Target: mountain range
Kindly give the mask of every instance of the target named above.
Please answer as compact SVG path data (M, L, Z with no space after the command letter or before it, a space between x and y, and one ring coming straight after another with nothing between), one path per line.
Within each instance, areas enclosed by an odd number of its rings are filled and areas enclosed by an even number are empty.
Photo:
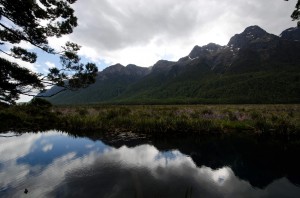
M284 31L278 36L269 33L258 26L249 26L242 33L234 35L229 41L227 45L223 46L214 43L210 43L204 46L200 46L196 45L188 55L181 58L177 61L160 60L151 67L140 67L132 64L125 66L118 64L110 66L98 73L96 82L87 88L76 91L65 90L61 92L62 88L55 86L45 92L39 94L38 97L53 96L45 98L54 104L89 104L98 103L121 104L176 104L217 103L300 103L300 28L290 28Z

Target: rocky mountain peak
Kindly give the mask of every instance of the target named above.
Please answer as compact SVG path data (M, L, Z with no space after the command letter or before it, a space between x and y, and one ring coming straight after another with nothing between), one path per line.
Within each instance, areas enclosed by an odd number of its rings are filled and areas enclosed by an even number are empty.
M105 76L118 75L128 75L139 76L143 76L147 75L150 71L151 69L146 67L142 67L132 64L127 65L126 67L118 63L118 64L113 65L106 68L101 72L100 71L101 76Z
M125 72L128 76L129 75L144 76L148 74L149 73L151 69L147 67L142 67L132 64L130 64L125 67Z
M111 66L110 66L104 69L103 72L105 74L112 74L118 72L119 72L124 69L125 69L125 67L119 63L116 64Z
M229 47L236 48L242 48L250 44L251 43L261 41L267 41L271 40L277 36L270 34L258 26L256 25L254 26L250 26L245 29L242 33L234 35L230 40L228 44Z
M125 67L128 69L134 69L138 67L138 66L133 64L129 64Z
M266 34L268 34L265 30L260 27L256 25L252 26L250 26L245 29L242 34L251 34L256 37L260 37Z
M175 63L175 62L164 60L160 60L154 64L152 68L152 71L158 71L167 70L171 68L171 65L172 67Z
M221 46L217 44L213 43L210 43L201 47L197 45L193 48L189 55L190 58L193 59L209 55L212 53L213 53L219 50Z
M195 58L197 55L198 54L202 51L202 48L199 46L198 45L194 46L194 47L190 53L189 55L191 58Z
M209 53L207 50L202 47L201 47L197 45L192 49L192 50L189 55L190 58L193 59L208 55Z
M283 31L280 35L281 38L287 40L296 41L300 41L300 28L298 27L292 27L294 28L289 28Z
M221 46L217 44L213 43L210 43L202 47L203 49L211 52L215 52L220 49Z

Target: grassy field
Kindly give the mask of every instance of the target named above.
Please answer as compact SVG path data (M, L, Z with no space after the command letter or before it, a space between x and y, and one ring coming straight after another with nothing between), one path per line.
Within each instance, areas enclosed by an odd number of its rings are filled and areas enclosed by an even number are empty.
M35 130L56 129L68 131L86 131L125 132L148 133L154 134L191 133L195 134L214 133L225 133L246 132L259 135L263 134L275 136L279 135L289 136L300 135L300 105L296 104L288 105L169 105L153 105L121 106L86 105L84 106L46 106L22 105L10 107L0 110L0 118L1 122L0 127L2 131L13 130Z

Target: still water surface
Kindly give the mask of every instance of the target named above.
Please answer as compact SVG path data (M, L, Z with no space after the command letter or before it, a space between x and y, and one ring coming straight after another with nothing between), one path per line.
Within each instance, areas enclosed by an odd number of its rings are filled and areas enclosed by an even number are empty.
M134 138L104 137L98 138L79 137L56 131L51 131L43 133L25 133L20 135L11 132L0 134L0 197L149 197L282 197L300 197L299 154L299 145L291 145L280 142L271 143L231 138L174 138L170 139L154 138ZM28 193L23 193L26 188Z

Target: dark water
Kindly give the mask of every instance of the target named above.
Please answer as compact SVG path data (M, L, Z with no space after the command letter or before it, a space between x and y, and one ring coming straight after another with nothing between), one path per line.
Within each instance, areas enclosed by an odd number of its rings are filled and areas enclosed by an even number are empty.
M51 131L45 133L27 133L20 135L13 133L0 134L0 197L131 197L251 197L300 197L300 164L299 160L300 148L299 143L295 143L276 141L257 140L233 137L211 137L149 138L127 137L77 137L63 133ZM28 193L23 193L26 188Z

